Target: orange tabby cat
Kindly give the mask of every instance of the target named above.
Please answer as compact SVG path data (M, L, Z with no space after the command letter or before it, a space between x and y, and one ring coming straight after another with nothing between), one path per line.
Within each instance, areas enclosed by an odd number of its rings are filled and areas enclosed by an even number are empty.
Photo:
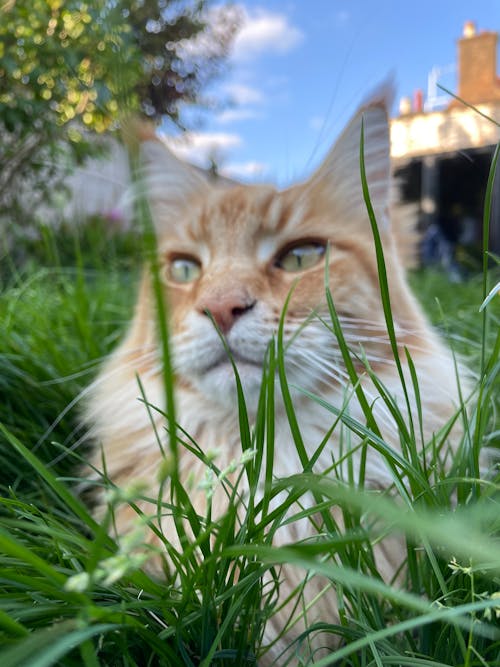
M405 398L392 356L383 315L373 238L361 188L359 150L363 121L366 174L372 203L383 241L393 315L404 373L411 378L403 347L410 350L418 375L424 417L423 434L426 442L454 412L458 397L453 359L434 334L406 284L403 267L390 224L390 170L387 102L382 94L360 108L316 172L307 181L281 191L269 185L231 186L209 183L199 172L177 160L153 134L142 137L144 175L157 232L162 275L169 306L178 422L205 452L219 450L216 464L222 469L241 456L234 372L212 317L230 348L240 375L251 416L255 412L263 363L269 341L276 332L285 301L295 283L283 328L287 342L286 362L288 382L322 396L330 405L342 406L349 383L336 340L324 321L329 321L324 287L326 248L329 243L329 283L347 341L356 351L360 350L404 413ZM121 344L113 353L92 386L86 415L96 445L90 463L99 470L104 459L107 476L119 487L143 480L152 499L161 494L158 473L162 458L151 419L138 386L139 377L150 405L164 407L154 299L148 270L143 277L133 320ZM297 392L294 404L306 447L312 455L332 423L331 416L318 404ZM278 479L302 471L281 402L277 395L274 474ZM338 620L335 591L327 589L298 624L266 656L268 664L309 622ZM207 465L180 444L180 479L194 478L190 498L199 513L204 516L207 492L202 487ZM366 373L361 380L384 436L391 446L399 450L399 431ZM383 489L393 482L388 466L375 450L367 452L366 483ZM404 558L400 542L378 548L380 569L389 579ZM310 523L285 525L278 533L278 543L296 542L314 531ZM338 455L338 434L334 433L313 469L319 472L330 467ZM124 504L116 510L115 523L117 534L127 533L138 515ZM282 600L303 580L304 573L285 566L282 572ZM268 623L267 640L272 641L286 626L288 606ZM305 591L306 604L319 594L326 581L313 577ZM166 510L160 529L177 544L176 532ZM215 489L213 514L224 513L227 496ZM349 405L349 415L364 423L362 411L354 396ZM156 505L143 500L136 503L147 515L156 516ZM163 433L163 417L152 410L157 432ZM166 503L170 499L168 486L162 490ZM102 515L105 500L101 497L98 514ZM353 469L360 463L353 453ZM158 540L151 531L149 541Z

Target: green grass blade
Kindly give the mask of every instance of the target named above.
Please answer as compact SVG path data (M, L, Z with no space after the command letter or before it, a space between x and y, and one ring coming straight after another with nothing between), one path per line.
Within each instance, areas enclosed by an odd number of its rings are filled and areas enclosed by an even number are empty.
M486 189L483 216L482 236L483 242L483 286L482 303L484 303L488 295L488 265L489 257L488 253L491 215L492 211L492 204L493 190L496 178L497 168L500 151L500 142L496 147L490 167ZM482 330L481 353L481 371L484 372L486 361L486 343L489 324L488 309L482 309Z
M78 628L78 622L71 620L35 631L28 638L13 646L0 652L0 664L4 667L48 667L58 664L59 660L76 647L82 644L92 637L110 632L119 628L117 624L98 624L82 628Z
M90 515L87 509L67 488L64 484L60 482L50 470L2 424L0 422L0 431L11 446L31 465L34 470L47 484L73 513L87 526L95 532L99 531L99 526Z

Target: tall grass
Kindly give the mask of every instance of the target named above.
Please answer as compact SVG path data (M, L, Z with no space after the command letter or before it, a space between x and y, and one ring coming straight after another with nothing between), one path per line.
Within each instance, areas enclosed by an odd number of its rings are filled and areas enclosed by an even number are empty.
M109 514L99 526L74 491L73 475L85 453L85 443L78 424L78 401L100 362L121 335L131 312L136 270L133 263L102 268L102 249L83 252L76 241L75 268L64 268L55 239L48 239L52 265L12 272L1 297L0 375L1 503L0 538L0 663L3 667L95 665L252 665L262 656L265 621L277 610L281 564L292 563L304 571L323 575L334 584L339 598L340 622L328 620L308 630L334 633L342 640L336 652L313 663L358 667L387 665L475 667L500 664L500 545L499 480L493 475L479 479L479 449L499 445L500 306L493 298L479 315L489 276L451 287L439 274L416 274L412 279L420 292L439 296L425 305L457 353L466 357L478 374L478 404L467 409L466 436L449 468L441 463L449 427L446 423L423 459L418 439L418 424L409 424L379 381L380 393L401 432L402 450L396 453L383 439L369 400L364 397L328 288L329 326L334 333L366 419L358 423L349 415L347 395L345 405L328 405L321 396L310 396L331 414L327 435L311 456L305 449L285 369L284 314L276 340L270 342L255 423L250 425L241 384L237 383L242 458L230 466L236 482L175 425L167 327L162 330L167 406L150 406L167 414L171 444L161 473L172 482L168 510L174 512L182 549L165 543L176 570L162 582L141 570L149 552L142 546L144 516L131 534L117 544L105 532L117 504L138 501L144 489L109 489ZM394 486L390 495L364 488L363 467L356 477L352 468L333 464L327 475L314 473L314 464L335 429L348 462L355 438L362 452L376 447L392 472ZM206 462L206 497L220 484L228 496L228 512L220 517L196 515L176 472L176 448L187 447ZM283 398L291 433L290 446L296 448L303 468L288 479L273 477L275 395L277 388ZM402 583L383 582L372 547L388 535L399 535L407 554ZM284 523L306 518L317 527L318 536L303 543L273 547L273 537ZM387 325L395 348L382 247L372 218ZM307 632L278 660L277 665L313 664L303 657L309 638ZM291 620L302 612L301 586ZM165 309L158 280L155 292L159 310ZM146 254L154 254L154 238L146 235ZM250 492L244 499L239 491L244 479ZM312 493L315 505L304 502Z

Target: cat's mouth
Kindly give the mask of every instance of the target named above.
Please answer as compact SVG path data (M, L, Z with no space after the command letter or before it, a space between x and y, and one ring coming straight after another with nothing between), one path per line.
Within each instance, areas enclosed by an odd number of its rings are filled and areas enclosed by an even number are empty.
M234 400L237 395L237 376L244 391L247 408L252 410L256 409L259 394L262 381L262 360L258 360L256 357L232 351L229 353L225 351L221 351L207 359L203 366L199 365L197 371L197 380L196 384L199 389L211 397L215 403L221 403L234 409Z
M258 361L255 359L250 358L234 350L230 350L229 352L223 351L216 359L212 361L203 369L203 373L208 373L214 370L232 366L232 361L236 365L238 369L246 366L250 366L254 368L262 368L262 361Z

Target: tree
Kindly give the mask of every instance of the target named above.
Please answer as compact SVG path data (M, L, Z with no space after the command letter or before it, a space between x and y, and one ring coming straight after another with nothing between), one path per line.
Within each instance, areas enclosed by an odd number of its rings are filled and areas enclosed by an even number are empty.
M129 38L130 29L122 22L112 22L114 12L90 6L76 0L33 0L29 2L11 0L2 6L0 26L0 170L0 208L14 219L19 219L26 210L26 198L31 210L47 197L54 184L53 177L62 164L81 159L89 152L91 143L84 141L83 127L101 131L107 128L116 114L122 92L136 85L139 78L138 54ZM121 58L137 64L128 71L125 86L116 87L112 73Z
M0 7L0 179L0 209L8 212L11 220L21 220L28 190L30 211L54 192L55 176L65 166L80 161L100 146L89 134L116 128L123 111L141 111L158 120L166 115L182 125L182 105L198 103L208 82L218 73L226 55L236 26L237 14L229 9L208 12L204 0L4 0Z
M141 54L143 75L135 89L145 114L156 119L168 116L179 123L181 107L186 104L196 104L202 102L202 94L208 83L220 72L240 20L239 9L229 6L219 7L208 13L203 1L182 2L167 0L121 0L122 12L127 18L132 31L132 39Z

